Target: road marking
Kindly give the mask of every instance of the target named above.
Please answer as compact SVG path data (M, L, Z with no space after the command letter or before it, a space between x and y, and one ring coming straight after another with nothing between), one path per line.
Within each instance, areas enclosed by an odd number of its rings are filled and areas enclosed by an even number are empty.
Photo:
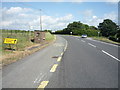
M34 82L35 83L36 83L38 79L36 78Z
M45 88L49 82L50 81L42 81L37 90L39 90L39 88Z
M87 43L93 47L97 47L96 46L90 43Z
M39 83L44 76L43 74L39 79L37 83Z
M41 77L42 73L39 74L41 75L38 75L34 82L35 83L37 83L38 79Z
M117 47L118 47L120 46L116 45L104 42L91 39L87 39L89 40L102 43L105 44Z
M61 56L63 56L63 52L62 51Z
M82 40L80 41L84 42L86 41Z
M62 57L58 57L57 62L60 62Z
M66 40L66 46L65 44L64 53L66 51L68 43L67 42Z
M54 64L50 71L51 72L55 72L58 65L59 64Z
M119 59L110 54L103 50L102 51L102 52L108 55L118 61L120 61Z
M66 48L65 46L64 51L66 51L67 47Z
M40 75L38 75L36 79L35 78L34 83L40 83L41 79L46 75L44 73L43 76L41 72Z

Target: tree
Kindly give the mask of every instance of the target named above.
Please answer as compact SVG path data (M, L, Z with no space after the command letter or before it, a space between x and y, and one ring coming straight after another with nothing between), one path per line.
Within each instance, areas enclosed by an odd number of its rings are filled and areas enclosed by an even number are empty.
M80 21L76 22L76 21L72 23L69 23L67 27L68 28L66 28L62 30L57 31L54 33L59 34L70 34L71 31L73 35L78 35L87 34L89 36L97 36L98 34L97 33L98 31L96 27L92 26L90 27L89 25L81 23Z
M115 24L117 23L115 23L111 20L110 19L106 19L101 23L99 24L98 28L101 32L102 36L108 37L109 36L114 36L115 35L117 31L117 27L119 27Z
M97 27L93 26L88 27L92 30L98 30Z
M43 31L48 32L52 33L52 30L45 30Z

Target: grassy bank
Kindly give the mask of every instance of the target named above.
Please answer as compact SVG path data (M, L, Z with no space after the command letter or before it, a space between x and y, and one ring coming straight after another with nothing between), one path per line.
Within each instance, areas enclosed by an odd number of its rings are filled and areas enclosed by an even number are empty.
M46 38L46 41L51 41L55 38L54 35L50 34L51 33L47 33L45 34Z
M2 54L4 55L12 52L9 50L5 50L5 48L10 48L11 45L12 49L14 49L18 51L23 51L25 47L28 47L34 44L35 43L32 43L30 39L34 37L34 33L29 31L24 32L26 31L22 32L18 32L16 33L13 29L12 34L10 31L6 32L3 30L2 31L2 35L1 40L2 44L1 42L0 45L2 48ZM7 38L9 38L7 37L17 39L17 44L15 45L4 44L4 39Z
M45 47L49 45L49 43L51 43L55 38L55 36L50 34L48 31L45 36L46 40L41 44L39 44L31 42L31 38L34 38L34 33L29 33L25 32L27 33L16 33L18 34L12 33L12 35L11 37L11 33L7 33L7 34L5 33L2 34L1 41L0 45L1 49L0 49L2 53L2 57L0 57L0 61L2 61L2 66L7 65L11 63L15 62L20 59L37 51L40 50L40 49ZM9 50L5 50L6 47L9 47L9 45L3 43L4 39L5 38L9 36L7 35L9 34L10 39L11 38L15 38L18 39L17 48L16 45L12 45L12 48L16 49L15 51ZM37 45L37 48L30 50L27 49L29 48L36 47Z
M103 37L90 37L96 40L98 40L109 43L116 44L120 44L119 42L115 42L111 40L107 39L109 38Z

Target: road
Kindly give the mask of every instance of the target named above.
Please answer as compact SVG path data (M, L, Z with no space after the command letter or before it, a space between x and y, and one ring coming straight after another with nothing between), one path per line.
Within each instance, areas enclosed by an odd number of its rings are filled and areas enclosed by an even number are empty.
M37 52L17 62L7 66L7 67L3 68L2 73L2 84L3 88L35 88L43 86L43 87L50 88L118 88L118 75L120 75L118 71L119 67L118 46L111 44L104 43L99 41L92 40L88 38L88 39L72 36L58 36L56 42L48 47ZM67 42L67 47L65 53L64 51L66 46L66 40ZM61 57L63 58L62 59L58 61L59 57ZM46 83L42 86L41 84L42 82ZM63 57L62 56L62 52L64 52Z
M82 38L78 37L68 36L63 36L67 41L68 42L68 46L66 51L63 56L62 61L57 71L54 75L50 80L51 83L48 84L47 88L68 88L118 88L118 66L119 62L117 58L118 58L118 46L101 42L89 39Z
M26 57L21 60L18 60L20 61L14 63L7 66L2 69L2 88L37 88L40 84L41 81L46 80L50 80L48 79L52 76L53 72L52 74L50 71L52 67L56 63L57 58L53 58L53 57L57 57L61 55L61 52L63 52L63 50L66 44L66 42L63 38L59 37L58 36L56 42L45 48L31 55Z

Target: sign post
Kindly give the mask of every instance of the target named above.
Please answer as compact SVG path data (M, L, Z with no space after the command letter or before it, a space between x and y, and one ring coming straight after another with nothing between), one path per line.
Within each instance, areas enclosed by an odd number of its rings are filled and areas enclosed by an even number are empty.
M9 38L5 38L4 43L9 44L16 44L17 43L17 39Z
M5 44L9 44L10 49L13 50L11 47L11 45L17 45L17 39L11 38L5 38L4 41ZM16 47L17 49L17 46Z

